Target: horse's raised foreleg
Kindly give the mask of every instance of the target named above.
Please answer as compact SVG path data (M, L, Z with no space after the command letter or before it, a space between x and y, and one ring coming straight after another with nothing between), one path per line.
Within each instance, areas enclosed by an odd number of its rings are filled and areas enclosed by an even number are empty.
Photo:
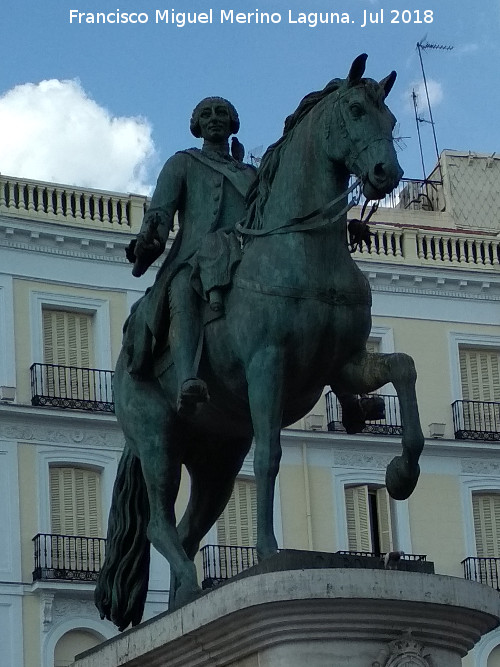
M364 353L347 363L332 384L332 389L339 397L341 403L350 400L348 395L369 393L390 382L394 385L398 396L403 429L402 443L403 449L402 455L394 458L389 464L386 474L386 486L391 496L396 499L407 499L415 488L420 472L418 461L424 445L424 437L421 429L416 396L415 385L417 376L413 360L410 356L402 353L386 354Z
M282 353L276 346L267 346L255 354L247 369L248 395L255 440L254 468L257 494L257 553L259 560L274 554L278 548L274 532L273 515L275 484L281 457L280 433L283 409L283 372Z

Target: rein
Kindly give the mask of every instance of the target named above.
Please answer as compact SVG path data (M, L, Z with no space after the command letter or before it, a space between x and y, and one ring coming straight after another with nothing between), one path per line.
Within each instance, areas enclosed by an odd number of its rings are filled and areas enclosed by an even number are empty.
M242 226L243 220L237 222L235 226L237 232L243 235L254 236L265 236L300 231L310 231L336 222L353 207L359 203L359 195L357 199L353 198L343 209L332 218L324 219L341 200L355 190L361 183L361 179L357 179L348 189L323 206L303 216L293 218L278 226L270 229L256 229L246 228Z

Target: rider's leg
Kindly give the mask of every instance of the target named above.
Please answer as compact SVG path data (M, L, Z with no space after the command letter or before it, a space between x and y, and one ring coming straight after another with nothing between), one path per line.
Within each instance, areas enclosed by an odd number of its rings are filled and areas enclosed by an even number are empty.
M170 324L169 333L169 344L178 380L178 409L179 413L189 414L195 410L197 403L206 401L208 397L206 383L197 377L197 354L201 333L200 312L197 295L190 285L191 268L187 265L177 273L172 280L169 287Z

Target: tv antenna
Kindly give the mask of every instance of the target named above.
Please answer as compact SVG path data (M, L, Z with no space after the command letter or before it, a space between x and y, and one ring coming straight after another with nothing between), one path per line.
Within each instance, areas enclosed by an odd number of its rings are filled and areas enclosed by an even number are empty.
M250 162L253 166L258 168L262 159L264 147L261 145L259 146L254 148L250 150L249 155Z
M422 166L423 164L423 159L422 148L420 140L419 122L428 122L431 124L435 149L438 168L439 169L440 179L442 182L442 174L435 127L430 100L427 82L422 56L422 51L429 50L451 51L454 47L449 45L444 45L429 43L426 35L421 41L417 42L416 48L417 47L421 68L429 115L430 120L426 121L417 117L417 111L415 106L415 111L417 123L417 128L419 136L420 147L422 156ZM412 97L413 97L415 105L415 92L413 91ZM424 170L424 180L426 178Z
M411 138L407 136L402 136L399 134L400 130L400 125L399 121L396 125L394 130L395 136L393 136L393 141L397 150L402 151L407 148L407 143L403 140Z

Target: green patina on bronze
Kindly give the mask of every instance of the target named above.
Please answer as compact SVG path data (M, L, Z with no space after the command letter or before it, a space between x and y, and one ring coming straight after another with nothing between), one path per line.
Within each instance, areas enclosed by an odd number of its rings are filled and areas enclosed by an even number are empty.
M151 542L171 566L170 606L183 604L199 592L193 560L202 540L222 512L232 492L235 478L255 438L254 468L257 493L257 553L261 560L277 552L272 520L275 482L281 456L280 429L306 415L318 400L325 385L330 385L342 404L344 426L350 434L361 431L367 418L378 416L379 401L355 398L392 382L398 394L403 428L402 453L387 466L386 487L394 499L408 498L419 476L418 460L424 443L415 395L416 373L412 359L404 354L369 354L365 347L371 328L371 287L350 255L347 238L348 185L350 174L358 176L367 199L379 199L394 189L402 175L391 140L395 119L384 103L397 75L393 72L381 82L363 78L366 54L355 59L347 79L334 79L321 91L308 95L286 121L283 137L266 152L258 172L241 163L241 145L235 142L235 158L229 156L228 139L240 126L234 108L221 98L205 99L194 112L191 127L204 141L203 149L179 152L165 164L137 241L128 251L138 275L162 253L177 210L180 230L150 292L135 305L125 328L124 345L117 364L114 383L116 413L127 440L115 485L109 524L107 553L95 594L100 613L122 629L141 620L146 595ZM184 515L177 524L174 509L183 464L191 476L190 499ZM234 233L236 222L245 242L241 254ZM249 185L246 220L244 195Z

